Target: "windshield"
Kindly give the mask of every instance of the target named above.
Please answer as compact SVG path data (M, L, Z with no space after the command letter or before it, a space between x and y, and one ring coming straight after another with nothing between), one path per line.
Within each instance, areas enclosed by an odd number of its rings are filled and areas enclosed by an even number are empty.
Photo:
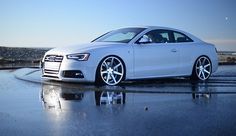
M117 42L126 43L130 42L133 38L145 29L146 28L122 28L124 29L120 29L109 32L101 36L94 40L96 42Z

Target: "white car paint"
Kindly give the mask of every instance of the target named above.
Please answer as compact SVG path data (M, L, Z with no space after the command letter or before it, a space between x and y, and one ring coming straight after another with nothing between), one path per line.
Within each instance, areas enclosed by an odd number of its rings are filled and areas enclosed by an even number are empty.
M125 67L125 80L145 78L167 77L182 76L191 76L194 65L198 57L203 56L207 56L210 60L212 64L212 73L216 71L218 66L218 61L216 51L214 45L205 42L188 33L175 29L164 27L158 27L151 26L147 27L141 27L146 29L142 31L142 32L135 36L132 40L127 43L107 42L92 42L87 44L55 48L47 52L46 53L42 61L43 64L48 63L54 63L52 62L45 62L45 57L48 55L60 55L64 57L58 69L58 74L49 74L44 71L45 67L43 67L43 78L47 79L56 80L68 81L89 82L95 82L96 78L96 71L99 64L105 57L112 55L119 57L124 63ZM135 42L143 36L143 35L152 30L158 30L160 29L175 31L180 32L186 35L193 40L193 42L173 43L159 43L139 44ZM63 70L79 70L83 72L84 78L69 78L63 77ZM66 58L66 55L73 54L75 53L89 53L90 55L88 61L80 61Z

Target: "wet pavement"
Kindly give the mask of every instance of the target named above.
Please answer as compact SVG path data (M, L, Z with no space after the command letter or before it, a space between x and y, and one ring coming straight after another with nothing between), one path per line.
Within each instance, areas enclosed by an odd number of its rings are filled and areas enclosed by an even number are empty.
M206 82L192 82L185 78L161 79L143 81L125 82L118 86L113 87L109 86L96 86L86 83L68 83L47 81L41 80L39 70L30 68L14 70L0 70L0 135L46 135L50 136L71 135L101 136L120 135L141 135L145 136L150 135L181 135L221 135L234 136L236 133L236 109L234 108L236 104L236 66L220 66L217 72Z

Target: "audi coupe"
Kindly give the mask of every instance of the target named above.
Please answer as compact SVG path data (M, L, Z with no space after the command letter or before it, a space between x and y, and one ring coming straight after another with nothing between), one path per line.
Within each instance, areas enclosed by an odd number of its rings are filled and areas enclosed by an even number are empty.
M214 45L203 41L189 33L176 29L164 27L149 26L147 27L132 27L115 30L108 32L87 44L62 47L52 49L45 53L41 64L42 72L42 77L46 79L73 82L92 82L109 85L116 85L125 80L146 79L150 78L173 77L189 77L192 79L204 81L210 77L212 73L216 71L218 66L217 52Z

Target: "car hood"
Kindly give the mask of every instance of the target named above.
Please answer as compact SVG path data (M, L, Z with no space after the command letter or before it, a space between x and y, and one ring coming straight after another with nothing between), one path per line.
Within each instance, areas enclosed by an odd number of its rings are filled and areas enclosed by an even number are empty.
M76 53L81 53L90 52L92 50L100 48L105 48L113 46L122 45L124 44L119 43L103 42L93 42L91 43L78 45L68 46L54 48L48 51L46 54L51 54L66 55Z

